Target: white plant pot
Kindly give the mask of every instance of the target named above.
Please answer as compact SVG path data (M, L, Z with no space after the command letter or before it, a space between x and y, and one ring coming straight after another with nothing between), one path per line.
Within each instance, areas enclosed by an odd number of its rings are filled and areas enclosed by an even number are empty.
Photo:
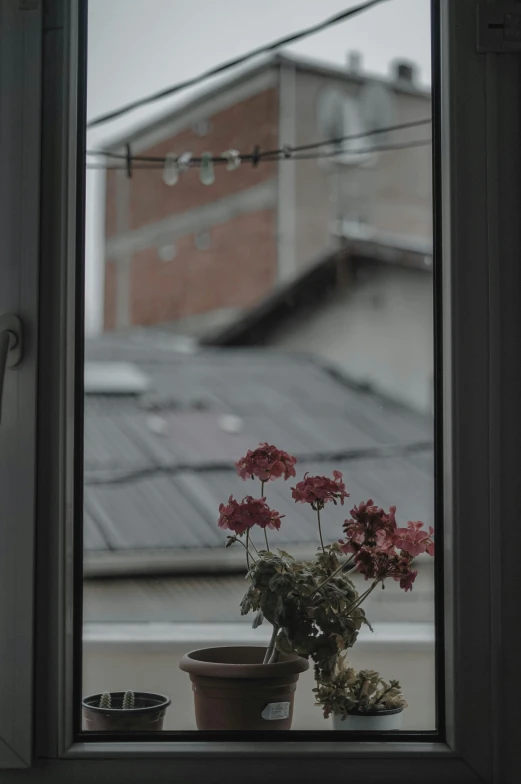
M389 731L401 729L403 712L403 708L390 711L384 711L372 714L348 714L344 719L341 714L332 714L333 730L366 732L367 731Z

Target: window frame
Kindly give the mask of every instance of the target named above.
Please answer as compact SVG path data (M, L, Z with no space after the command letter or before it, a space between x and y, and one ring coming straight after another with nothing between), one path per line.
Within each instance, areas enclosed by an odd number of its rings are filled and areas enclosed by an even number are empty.
M0 427L0 498L2 502L2 521L16 519L16 525L0 525L1 566L0 615L0 704L10 709L0 709L0 768L24 767L30 764L32 749L33 653L34 635L33 620L35 517L34 506L36 483L36 414L39 226L40 108L41 9L20 13L15 3L0 4L0 172L0 188L2 251L0 266L0 314L13 313L20 317L22 334L22 359L17 367L6 371Z
M515 476L521 433L521 369L510 358L508 347L520 342L521 236L518 214L521 206L521 75L518 55L477 54L475 37L477 1L432 0L439 22L438 83L434 85L435 234L436 290L442 297L437 334L437 415L443 417L443 445L435 467L444 487L443 574L444 606L446 742L321 742L305 744L262 742L73 743L74 628L81 624L81 596L71 597L82 576L74 573L75 549L82 546L79 525L73 538L73 520L82 513L82 499L74 487L74 468L82 445L83 275L75 261L83 258L85 88L77 82L85 67L86 2L79 0L7 1L20 29L29 24L35 45L26 49L23 76L42 67L41 202L39 292L39 321L33 304L27 315L28 329L38 336L38 382L35 377L36 357L28 355L27 395L38 395L37 495L33 519L21 529L14 561L32 589L28 566L34 562L33 535L37 532L33 641L33 597L30 589L10 597L12 572L0 574L0 598L12 621L23 612L24 631L13 650L25 661L34 654L34 704L31 712L32 668L12 682L13 696L22 693L27 728L9 761L0 756L0 765L34 766L25 779L36 782L89 781L117 776L131 783L145 780L214 781L243 779L262 781L295 773L304 782L320 774L343 775L347 759L352 781L427 784L513 783L521 766L521 749L516 737L521 678L515 663L521 659L521 644L515 623L521 576L514 554L521 551L521 527L510 524L521 507L521 485ZM34 136L37 122L25 142L28 156L41 148ZM0 44L15 52L17 42L0 32ZM18 771L3 771L5 784L17 780ZM33 759L29 753L31 723L34 727ZM19 475L21 480L32 458L29 453ZM38 238L35 215L29 236ZM0 741L10 739L0 722ZM33 189L38 177L22 183ZM13 677L14 671L3 671L0 678Z

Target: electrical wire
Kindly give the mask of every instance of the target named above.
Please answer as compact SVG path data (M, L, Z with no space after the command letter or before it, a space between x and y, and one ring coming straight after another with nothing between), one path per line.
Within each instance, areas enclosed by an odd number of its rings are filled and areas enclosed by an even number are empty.
M341 149L329 151L328 152L292 155L288 156L281 153L267 157L262 157L259 162L268 161L282 161L317 160L347 155L351 156L356 155L365 155L377 152L383 152L397 150L402 150L424 146L431 145L432 139L420 139L407 142L383 145L376 145L362 149L352 150L352 151ZM161 161L139 162L132 169L149 170L162 170L163 166ZM128 167L123 165L108 166L102 163L87 163L85 168L90 169L119 170L126 171ZM196 169L200 162L196 159L191 159L189 166ZM228 162L227 159L214 159L214 163L219 164L224 164Z
M288 146L274 150L259 152L255 155L258 160L278 155L286 157L290 154L317 149L321 147L328 146L390 132L431 124L432 118L424 118L419 120L406 122L389 126L351 134L334 138L292 147ZM118 153L100 150L88 150L87 154L96 156L103 155L109 158L127 160L127 154ZM164 164L165 158L161 156L136 155L131 157L132 162L160 162ZM211 159L213 163L221 163L229 161L222 156L216 156ZM250 161L254 158L253 154L238 155L242 161ZM201 163L201 157L194 157L190 159L195 163Z
M87 124L87 128L91 128L113 120L141 107L157 101L226 71L250 60L259 55L273 51L285 45L293 43L313 34L320 32L353 16L365 11L386 0L368 0L368 1L345 10L319 23L252 50L242 55L227 61L194 77L140 99L128 103L115 110L96 117Z

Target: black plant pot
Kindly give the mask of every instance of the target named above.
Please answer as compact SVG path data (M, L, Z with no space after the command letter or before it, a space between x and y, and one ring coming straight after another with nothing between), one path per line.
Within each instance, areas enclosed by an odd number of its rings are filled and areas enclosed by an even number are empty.
M143 692L134 692L134 707L130 709L122 709L122 703L125 692L110 692L112 708L99 708L101 693L85 697L82 703L84 724L84 729L88 731L100 731L123 732L133 731L138 732L161 731L166 710L171 701L168 697L158 694Z

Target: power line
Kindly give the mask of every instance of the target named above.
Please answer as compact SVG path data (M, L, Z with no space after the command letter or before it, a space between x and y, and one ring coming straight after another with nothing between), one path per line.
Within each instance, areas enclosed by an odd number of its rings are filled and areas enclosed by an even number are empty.
M390 132L431 124L431 118L424 118L420 120L411 121L343 136L292 147L288 146L274 150L255 153L258 160L275 156L282 156L287 157L296 152L301 152L350 141ZM127 160L129 155L109 151L97 150L88 150L87 155L102 155L115 159ZM165 157L159 156L136 155L131 157L131 161L148 162L165 162ZM228 159L222 156L216 156L211 158L213 163L226 163ZM238 155L242 161L249 161L253 159L253 154ZM201 163L201 157L192 157L193 164Z
M348 151L341 149L318 153L308 153L293 155L286 155L282 152L277 155L273 155L270 157L261 157L259 163L266 161L281 161L316 160L323 159L345 155L366 155L376 152L380 152L402 150L424 146L428 146L432 143L432 139L420 139L407 142L383 145L376 145L362 149ZM151 170L155 171L163 169L163 165L159 159L158 161L140 162L132 166L132 169L147 170ZM87 163L85 168L92 169L117 170L126 171L128 166L124 165L107 166L103 163ZM195 158L190 161L189 168L197 168L201 161ZM212 161L217 164L224 164L228 162L226 158L217 158ZM251 156L245 156L242 160L251 159Z
M207 79L248 61L259 55L273 51L285 45L290 44L326 29L364 11L386 0L369 0L360 5L350 8L317 24L252 50L238 57L225 62L196 76L170 87L129 103L113 111L96 117L87 124L87 128L92 128L122 116L136 109L154 102L197 84Z

